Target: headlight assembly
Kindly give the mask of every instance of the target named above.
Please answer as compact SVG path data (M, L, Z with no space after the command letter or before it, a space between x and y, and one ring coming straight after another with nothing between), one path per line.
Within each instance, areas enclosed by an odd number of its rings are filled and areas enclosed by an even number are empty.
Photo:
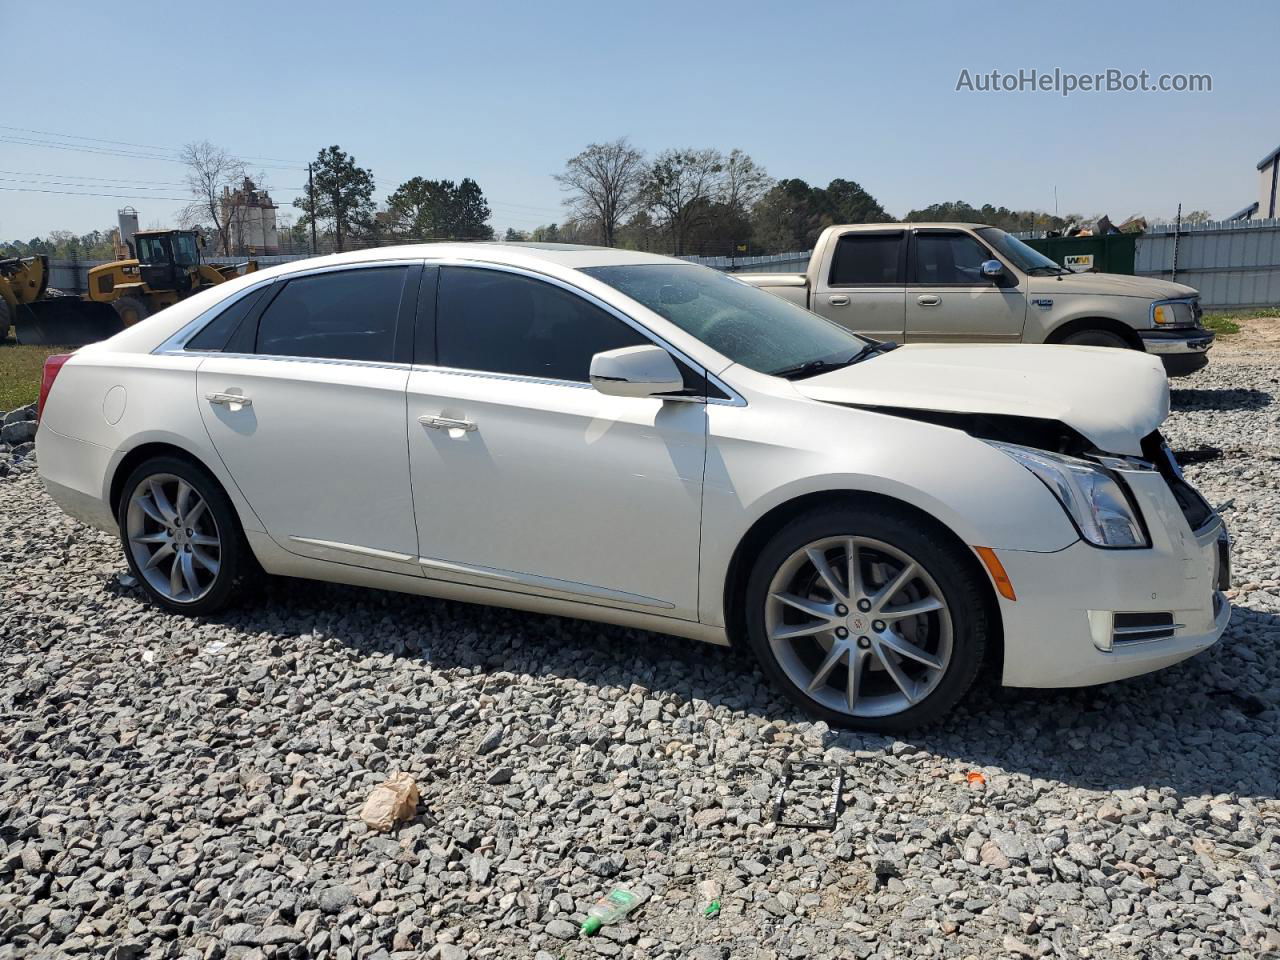
M1149 544L1136 510L1118 481L1104 467L1085 460L1018 445L995 441L987 441L1030 471L1050 489L1087 541L1097 546L1117 548L1145 547Z
M1156 301L1151 306L1151 317L1154 327L1170 327L1193 326L1195 322L1195 314L1193 302L1185 301Z

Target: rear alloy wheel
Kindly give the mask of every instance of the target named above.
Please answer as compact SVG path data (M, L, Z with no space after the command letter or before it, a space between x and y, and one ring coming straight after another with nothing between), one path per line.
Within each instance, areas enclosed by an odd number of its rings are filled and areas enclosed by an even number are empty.
M765 669L799 705L836 725L900 731L933 720L950 709L971 686L983 659L987 615L981 594L970 573L973 564L951 545L911 517L835 508L808 515L780 532L762 552L748 587L748 629L751 643Z
M215 480L199 467L177 458L157 458L140 466L125 483L118 520L126 558L135 577L157 603L176 612L199 614L213 612L227 603L241 567L244 547L231 504Z

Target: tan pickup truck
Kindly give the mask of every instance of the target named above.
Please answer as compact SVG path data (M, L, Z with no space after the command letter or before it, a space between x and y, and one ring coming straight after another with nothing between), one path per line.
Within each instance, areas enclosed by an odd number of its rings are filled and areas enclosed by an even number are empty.
M999 228L975 224L914 223L832 226L820 235L805 274L739 274L739 279L801 305L869 338L899 342L994 342L1061 343L1133 348L1159 356L1172 377L1203 368L1216 335L1202 326L1198 291L1190 287L1162 280L1110 274L1072 273Z

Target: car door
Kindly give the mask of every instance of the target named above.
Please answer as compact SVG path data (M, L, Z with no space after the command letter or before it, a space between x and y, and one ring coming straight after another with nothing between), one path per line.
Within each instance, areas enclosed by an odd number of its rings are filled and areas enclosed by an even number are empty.
M961 230L935 229L917 229L911 238L906 299L906 342L1016 342L1021 340L1026 310L1026 292L1006 264L1004 274L997 278L983 276L982 262L1000 259L973 235Z
M204 424L227 469L273 540L285 550L304 556L419 575L405 435L405 392L412 355L412 323L422 264L400 262L340 267L291 277L276 284L235 331L224 349L210 354L197 373L198 400Z
M705 396L672 399L608 397L588 384L589 361L596 352L653 342L634 326L574 288L539 275L475 265L446 265L440 269L435 312L420 319L416 362L408 384L409 455L421 562L428 577L696 620L697 576L706 429ZM690 371L694 385L705 384L705 373Z
M852 231L839 236L833 244L828 244L819 267L814 294L814 311L853 331L876 339L900 342L904 339L905 309L906 231L899 229L869 231Z

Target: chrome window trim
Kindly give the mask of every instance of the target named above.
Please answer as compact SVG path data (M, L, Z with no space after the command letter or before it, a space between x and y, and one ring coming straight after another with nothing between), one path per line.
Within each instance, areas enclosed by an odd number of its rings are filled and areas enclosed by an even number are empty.
M407 258L392 258L375 261L322 265L265 278L260 282L251 284L235 294L218 302L193 319L150 352L154 355L169 354L200 356L214 355L258 358L303 359L316 359L327 360L331 358L302 358L268 354L231 354L220 351L187 351L184 346L211 321L218 315L242 299L277 282L285 282L308 276L350 270L394 266L409 267L422 261L419 256ZM348 362L334 357L332 362ZM367 361L348 361L355 363L367 363Z
M696 370L701 370L708 381L726 394L727 398L671 396L660 399L732 406L747 406L745 398L700 362L690 356L635 319L591 293L558 277L529 268L455 257L437 259L413 257L318 266L274 276L253 284L212 306L190 321L153 350L152 354L160 354L259 360L277 360L351 365L395 369L413 369L546 385L593 389L589 382L565 380L431 365L263 354L230 353L222 351L187 351L184 346L214 318L240 300L273 284L308 276L354 269L420 264L427 266L450 266L506 272L549 283L583 299L621 321Z
M690 356L632 317L591 293L558 277L525 267L459 258L427 259L426 265L449 266L505 272L549 283L583 299L629 326L656 345L666 350L696 370L700 370L709 382L728 395L725 399L708 397L662 396L657 399L737 406L747 406L745 399L735 390L710 371L704 364ZM434 364L430 365L414 365L417 369L555 386L567 386L593 389L589 382L456 368Z
M393 361L379 361L301 356L250 354L219 351L194 351L183 355L200 356L269 362L290 362L340 366L345 366L408 371L412 368L411 364Z

